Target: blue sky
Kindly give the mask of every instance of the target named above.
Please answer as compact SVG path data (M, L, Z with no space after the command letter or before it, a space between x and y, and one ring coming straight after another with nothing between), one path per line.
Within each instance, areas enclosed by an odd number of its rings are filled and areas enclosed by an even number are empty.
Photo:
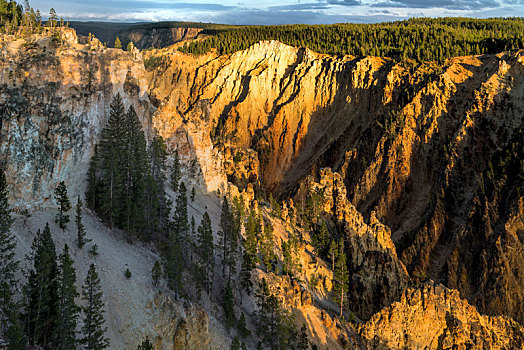
M180 21L192 21L237 24L281 24L292 23L325 24L341 22L368 22L387 21L413 17L429 16L433 17L444 16L461 16L481 18L499 16L524 16L524 0L244 0L125 0L55 0L51 1L41 0L32 0L30 5L40 10L45 15L52 6L59 15L69 20L91 20L128 22L173 20Z

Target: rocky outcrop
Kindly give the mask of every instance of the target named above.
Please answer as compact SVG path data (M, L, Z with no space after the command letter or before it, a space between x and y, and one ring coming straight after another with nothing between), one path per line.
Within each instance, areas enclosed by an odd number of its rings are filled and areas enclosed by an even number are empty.
M148 101L147 83L140 53L136 51L130 53L114 49L105 49L97 39L85 44L79 44L76 32L65 29L55 34L35 35L26 39L17 39L7 35L0 36L0 111L1 130L0 143L0 161L6 169L8 177L13 184L10 188L14 206L46 206L58 181L65 180L71 195L83 194L85 187L84 179L93 148L108 117L109 106L114 95L120 92L126 106L133 105L141 117L145 129L149 129L150 105Z
M404 292L400 301L393 304L375 315L366 323L358 327L358 331L368 349L487 349L524 349L524 329L516 322L506 317L497 317L481 316L475 308L460 298L457 291L447 289L441 285L427 284L418 289L409 289Z
M378 220L373 212L367 224L363 217L349 201L346 194L346 189L341 175L327 168L320 170L318 182L313 181L311 176L306 180L308 191L320 194L323 212L334 219L344 230L349 271L350 275L350 288L348 295L350 307L360 319L368 319L377 311L399 299L404 290L409 284L410 279L404 266L397 256L395 247L391 238L391 231Z
M521 228L522 175L524 171L520 162L524 155L522 131L524 105L521 92L524 87L523 51L454 59L441 66L431 63L400 62L374 57L334 57L316 54L306 49L294 48L273 41L256 44L244 51L222 56L211 54L196 57L168 49L157 52L165 61L158 69L150 73L152 97L159 109L154 119L167 137L173 134L168 125L174 120L191 124L195 118L207 118L203 129L214 145L224 144L235 150L241 148L257 152L260 172L258 179L265 190L273 191L282 198L295 194L301 181L309 174L318 175L317 170L328 166L340 174L347 189L347 198L367 220L374 213L390 230L398 255L410 273L431 278L461 291L465 297L482 311L492 314L508 314L523 322L524 251ZM245 167L230 167L244 173Z

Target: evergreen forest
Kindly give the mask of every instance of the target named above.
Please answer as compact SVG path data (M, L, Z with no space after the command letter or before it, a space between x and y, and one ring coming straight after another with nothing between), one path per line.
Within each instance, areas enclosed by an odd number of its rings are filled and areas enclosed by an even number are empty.
M419 61L435 61L441 64L450 57L470 55L492 54L504 51L524 48L524 20L520 18L475 19L469 18L413 18L408 20L374 24L361 24L345 23L330 25L299 25L220 27L204 29L202 33L208 35L207 39L186 43L179 51L198 55L206 53L214 49L220 54L228 54L245 49L258 42L268 40L277 40L285 44L297 47L304 47L318 53L333 55L374 56L390 57L396 59L413 59Z

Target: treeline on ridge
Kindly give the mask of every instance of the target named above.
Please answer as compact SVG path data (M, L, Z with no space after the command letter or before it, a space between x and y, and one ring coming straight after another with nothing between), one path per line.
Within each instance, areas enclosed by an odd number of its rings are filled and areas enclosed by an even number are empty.
M349 23L329 25L292 25L270 26L251 26L205 29L202 33L210 35L207 39L188 43L178 50L197 55L206 53L215 48L219 54L227 54L246 49L259 41L276 40L292 46L308 48L315 52L333 55L380 56L402 59L409 58L419 61L435 61L441 63L448 58L458 56L499 53L503 51L524 48L524 21L520 18L473 19L469 18L416 18L402 21L373 24L355 24Z

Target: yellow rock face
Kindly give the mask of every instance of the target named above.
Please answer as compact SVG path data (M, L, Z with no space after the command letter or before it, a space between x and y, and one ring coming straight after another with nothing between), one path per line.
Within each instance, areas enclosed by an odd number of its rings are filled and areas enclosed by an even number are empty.
M295 193L301 182L309 175L320 176L319 169L329 167L339 173L346 188L346 197L365 218L377 217L391 229L390 242L382 241L387 246L397 245L397 254L410 273L420 273L460 290L468 300L485 312L496 315L505 312L523 322L524 271L521 267L524 261L523 241L507 239L504 227L520 225L521 214L500 215L502 208L515 208L522 197L522 185L514 181L506 181L508 165L486 183L490 165L496 169L500 161L497 151L521 157L519 134L523 127L524 68L521 51L491 55L453 58L441 66L432 63L400 62L374 57L332 57L270 41L258 43L246 50L229 55L219 56L214 53L201 56L184 55L172 47L147 54L163 58L163 64L149 72L151 97L159 107L152 122L169 139L184 124L187 130L202 130L206 139L192 144L204 153L198 162L209 170L201 176L209 191L224 187L228 178L242 190L247 178L282 197ZM492 183L497 188L487 201L480 197ZM240 156L238 164L230 161L238 152ZM337 217L345 217L345 212L336 212ZM514 173L512 179L522 176Z

